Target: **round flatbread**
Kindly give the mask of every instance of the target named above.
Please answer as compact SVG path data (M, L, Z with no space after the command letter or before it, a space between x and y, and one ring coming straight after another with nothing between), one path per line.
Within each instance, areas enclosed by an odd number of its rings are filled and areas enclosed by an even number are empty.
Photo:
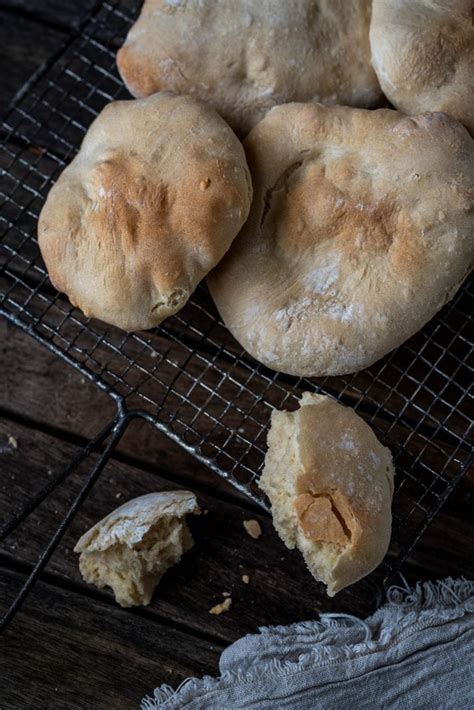
M163 89L193 95L210 103L240 135L244 136L273 106L291 101L319 101L332 104L338 103L369 108L380 104L382 94L370 60L369 29L371 0L218 0L145 0L140 17L130 31L117 57L119 71L130 92L137 97L146 96Z
M191 98L162 93L139 101L119 101L107 105L91 126L75 159L64 171L50 192L40 216L38 229L39 243L52 283L86 314L129 331L151 328L179 310L186 302L198 283L223 256L248 215L253 191L243 148L233 132L212 108Z
M474 28L472 0L451 0L443 2L428 0L373 0L372 18L370 33L373 65L385 94L397 108L407 113L416 113L426 111L443 111L455 117L474 135Z
M459 123L442 112L409 117L392 110L373 111L308 104L292 104L272 109L243 142L253 179L254 199L249 219L224 259L208 277L209 288L225 324L247 351L270 368L294 375L314 376L353 373L368 366L415 333L453 296L472 265L474 240L474 141Z

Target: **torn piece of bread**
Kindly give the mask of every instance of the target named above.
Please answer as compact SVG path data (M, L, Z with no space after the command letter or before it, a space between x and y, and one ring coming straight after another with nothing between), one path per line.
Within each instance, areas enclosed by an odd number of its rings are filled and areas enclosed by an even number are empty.
M79 563L81 574L86 581L99 587L110 586L114 592L117 603L124 607L149 604L154 590L164 573L181 558L182 554L193 546L193 539L185 521L186 514L200 512L196 497L192 492L179 490L148 494L129 501L106 516L81 537L74 549L80 556Z
M327 397L306 392L302 397L299 410L295 412L273 411L268 439L268 449L260 485L271 501L274 526L287 547L300 550L310 571L316 579L325 583L329 597L367 575L381 562L387 550L391 532L391 510L394 470L390 451L379 442L372 430L355 412Z

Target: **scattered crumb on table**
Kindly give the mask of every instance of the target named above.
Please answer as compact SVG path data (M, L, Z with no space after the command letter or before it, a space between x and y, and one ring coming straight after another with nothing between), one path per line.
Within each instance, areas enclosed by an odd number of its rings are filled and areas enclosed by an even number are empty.
M229 610L232 604L232 600L231 597L227 597L223 602L216 605L212 607L209 611L210 614L216 615L220 615L220 614Z
M250 578L248 574L243 574L242 576L242 580L244 584L249 584L250 580Z
M257 520L244 520L243 525L246 531L253 539L257 539L261 536L262 532L261 526Z

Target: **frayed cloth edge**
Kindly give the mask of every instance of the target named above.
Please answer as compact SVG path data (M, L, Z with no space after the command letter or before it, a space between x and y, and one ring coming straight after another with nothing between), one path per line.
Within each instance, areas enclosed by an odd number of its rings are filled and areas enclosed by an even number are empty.
M405 581L404 586L392 586L387 590L386 603L371 616L364 620L347 614L322 614L319 621L302 622L286 626L260 627L259 635L292 636L296 634L320 633L325 635L325 644L300 655L297 661L281 661L277 659L261 663L254 672L225 671L218 677L189 678L183 681L176 690L167 684L155 689L153 697L145 697L141 704L141 710L173 710L212 691L225 690L236 684L253 682L260 677L279 676L292 672L298 672L327 661L345 660L380 650L412 627L416 618L418 628L431 626L434 620L448 622L473 609L469 603L474 595L474 582L463 579L449 578L435 582L419 582L411 589ZM355 625L365 628L365 639L359 643L344 644L344 634Z

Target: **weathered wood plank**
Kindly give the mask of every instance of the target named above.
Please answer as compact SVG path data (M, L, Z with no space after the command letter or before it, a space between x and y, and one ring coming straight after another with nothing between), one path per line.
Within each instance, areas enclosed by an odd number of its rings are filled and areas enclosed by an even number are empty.
M217 659L222 647L218 642L210 643L160 624L139 612L125 612L97 599L86 598L69 590L65 591L44 583L39 583L24 607L2 639L0 662L3 666L2 705L5 709L48 707L52 710L74 710L78 707L106 708L136 706L139 698L161 682L168 682L175 686L186 676L217 672ZM454 508L452 516L443 513L431 529L439 531L439 545L432 545L431 560L438 560L436 576L459 573L446 556L444 570L438 567L446 542L461 523L454 517L464 506L468 508L472 489L468 492L460 490L453 497L448 509ZM0 578L1 598L4 604L19 587L22 576L3 569ZM432 576L418 553L404 571L409 582ZM464 527L464 534L452 549L462 550L470 532ZM421 543L418 552L430 542L436 542L429 533ZM442 519L446 524L440 529Z
M225 504L210 493L215 485L219 495L238 502L239 495L152 427L136 421L127 432L117 452L121 460L111 462L49 566L48 584L39 583L2 642L7 653L0 653L4 664L1 708L20 708L135 707L143 694L162 681L177 685L185 676L217 671L217 658L223 644L262 624L283 623L313 617L320 611L344 611L363 614L369 610L368 591L359 585L329 602L308 575L297 553L288 553L277 538L267 517L259 515L265 534L259 541L250 540L243 531L242 520L250 516L247 506ZM19 501L36 490L71 459L77 444L94 435L113 414L112 402L85 379L31 339L0 322L3 408L11 414L0 426L0 515L11 513ZM197 547L164 580L150 609L143 611L124 611L115 606L109 593L93 592L80 580L72 545L87 526L128 498L163 487L194 484L209 514L192 522ZM0 54L2 81L1 109L36 67L54 52L62 33L32 21L26 15L39 17L55 27L73 27L86 6L94 0L69 4L58 0L1 0L0 7L21 7L24 15L11 21L11 13L0 12ZM472 479L465 478L403 568L408 581L462 574L473 576ZM33 561L79 485L79 473L29 520L5 555L9 565L15 567L18 561ZM208 616L208 607L221 599L221 591L230 591L235 601L232 611L219 617ZM3 577L2 602L17 590L21 576L9 569ZM378 401L383 394L366 374L370 397ZM430 403L430 394L421 392L417 404ZM250 586L240 583L243 572L251 574ZM18 439L18 450L8 443L8 434ZM404 405L391 393L390 407ZM454 354L462 357L461 343L454 343ZM201 639L203 633L217 640L214 644ZM32 430L36 425L55 434ZM171 627L190 628L189 634ZM432 451L435 469L437 453ZM29 426L20 425L27 418Z
M24 37L14 41L6 37L7 57L18 64L18 70L25 70L22 57L16 58L16 53L41 37L42 27L46 31L57 32L63 39L53 47L57 51L64 44L68 45L67 53L61 52L55 65L50 67L46 78L42 75L22 101L21 109L29 115L33 112L30 93L45 99L34 102L34 122L25 121L21 128L21 134L34 142L50 148L57 155L70 155L70 146L79 147L85 130L107 102L116 98L132 98L117 73L115 55L122 43L132 23L133 8L128 8L128 3L102 3L92 0L81 3L66 3L56 0L51 6L39 7L38 12L26 10L19 14L7 8L1 11L5 19L2 24L25 26ZM34 71L22 72L16 86L15 94ZM88 40L76 32L84 22L86 27ZM60 5L70 10L62 13L57 10ZM31 51L29 56L30 64L35 57L35 52ZM93 7L92 22L86 22L89 16ZM38 62L32 69L37 70L42 62ZM135 11L139 4L135 3Z
M175 686L190 675L216 673L218 657L222 649L221 644L201 639L136 613L123 614L120 610L97 599L87 598L70 590L63 590L40 581L23 608L1 639L0 661L2 682L1 701L2 710L45 708L49 710L77 710L83 708L106 710L113 708L137 708L142 697L151 692L156 685L166 682ZM22 581L22 575L1 568L0 579L0 603L2 607Z
M46 24L66 30L76 29L96 4L98 0L81 0L78 2L73 2L66 0L0 0L0 9L5 9L10 11L15 17L24 16L32 20Z
M21 87L38 68L44 62L55 52L64 40L66 35L57 29L43 25L33 20L0 10L0 72L2 87L0 94L0 116L4 113L9 103Z
M3 367L0 406L15 418L29 421L32 426L54 430L63 437L81 444L97 435L114 416L116 410L113 401L90 381L43 346L4 319L0 318L0 361ZM161 471L164 477L171 477L179 481L219 492L230 499L238 500L253 508L252 502L227 482L189 456L185 456L183 465L183 449L144 420L132 422L121 440L117 450L118 456L156 471Z
M242 511L232 506L223 506L200 495L201 501L211 512L191 523L197 546L163 581L150 608L144 612L150 624L166 619L194 631L211 635L226 643L262 624L281 623L313 617L317 611L339 611L367 613L362 597L365 591L358 585L332 600L325 600L295 554L288 553L271 531L268 519L260 518L265 534L259 541L249 540L241 528ZM474 527L470 517L473 488L472 478L467 477L420 543L402 571L410 583L418 579L465 575L469 577L474 573L472 547ZM44 462L47 458L52 471L72 454L73 447L38 432L32 432L8 421L1 424L2 511L14 508L20 499L35 492L48 477ZM84 529L116 504L127 498L163 486L163 480L121 465L113 465L113 473L107 470L73 525L70 532L49 567L54 579L71 581L76 589L86 592L77 570L77 561L70 548ZM73 495L80 482L76 479L68 483L67 489L31 518L9 550L12 559L24 561L33 560L63 509L67 498ZM117 643L130 645L128 627L136 612L116 609L108 593L94 593L94 599L103 599L107 606L97 611L97 603L89 598L80 608L89 610L78 620L86 635L102 622L94 617L92 625L88 618L97 613L104 617L120 615L122 634ZM232 611L219 617L212 617L207 614L208 607L219 599L221 591L230 591L235 601ZM44 588L40 585L26 606L32 616L41 616L45 600L36 596ZM58 639L54 645L63 644L61 653L56 649L43 649L44 654L65 655L65 645L69 650L70 634L69 629L63 640ZM201 656L191 658L194 665L190 673L200 673ZM250 573L251 583L247 587L240 583L240 573ZM109 669L104 662L102 673L113 676L114 665ZM8 444L8 436L15 436L19 448ZM62 668L55 668L54 678L61 678ZM11 688L18 689L17 681L11 677ZM54 614L62 614L61 608L54 605ZM121 493L120 499L115 499L116 491ZM38 665L32 664L35 673Z
M228 642L264 624L287 623L317 616L318 612L338 609L360 614L369 612L375 602L364 582L340 593L336 600L327 598L322 586L312 580L299 554L286 549L276 535L268 516L252 514L261 524L264 533L259 540L252 540L244 530L243 521L249 518L249 511L199 492L198 497L207 514L189 520L196 545L163 580L148 611L151 615L170 620L197 632L209 634ZM8 519L23 501L27 500L68 463L77 447L10 421L0 421L2 481L0 487L0 507L3 519ZM72 550L79 536L100 518L128 499L152 491L174 488L176 484L155 473L136 469L119 462L112 462L106 468L51 561L47 570L62 579L71 580L86 592L78 568L77 557ZM19 529L5 544L4 549L10 558L26 563L34 562L64 514L67 506L77 493L86 470L86 466L64 483ZM222 592L230 592L234 601L231 612L216 617L209 614L209 609L222 598ZM19 445L16 449L8 445L8 436L14 436ZM248 573L252 581L246 586L240 577ZM183 453L182 466L187 459Z

